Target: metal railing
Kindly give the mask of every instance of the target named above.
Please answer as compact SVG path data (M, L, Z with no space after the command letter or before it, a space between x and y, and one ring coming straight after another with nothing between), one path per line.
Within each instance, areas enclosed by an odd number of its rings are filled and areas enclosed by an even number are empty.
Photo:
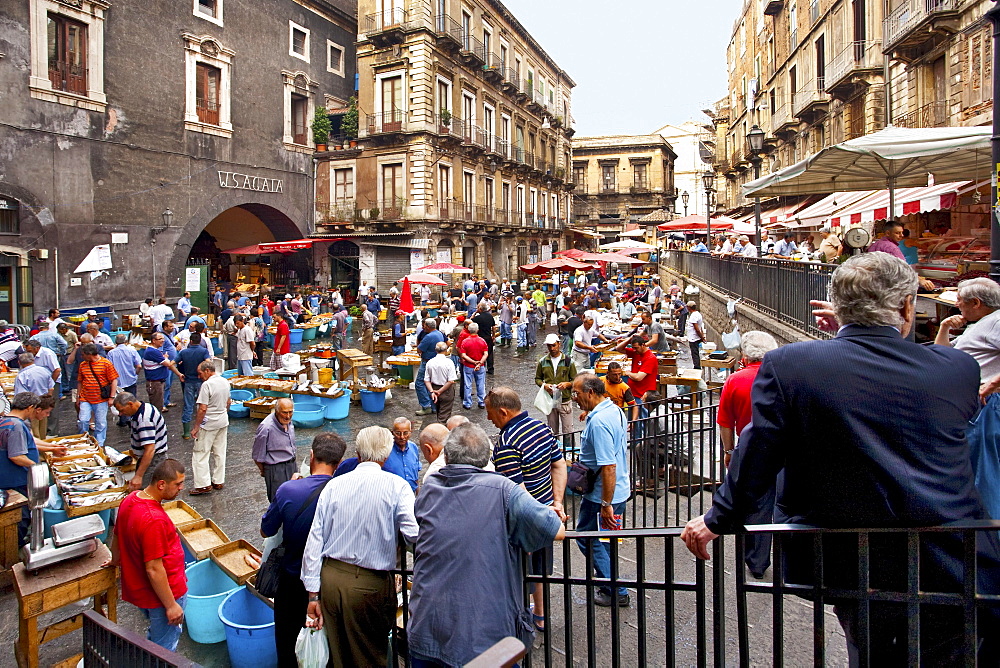
M940 127L947 126L949 122L948 105L948 100L936 100L908 113L900 115L893 119L893 124L898 127L917 128Z
M905 37L915 28L926 19L937 13L957 11L963 0L902 0L904 1L883 20L883 37L885 49L889 49Z
M401 132L405 130L405 112L400 109L391 110L368 115L368 134L371 135Z
M827 300L831 274L836 265L765 258L719 257L706 254L672 250L661 253L660 258L664 266L702 282L726 294L742 298L745 303L770 316L778 319L816 337L828 338L829 334L816 328L809 300Z
M826 68L825 84L827 89L833 88L855 71L882 68L884 61L884 56L882 52L882 44L880 40L851 41L833 58Z
M825 77L818 77L804 83L804 87L793 94L792 113L797 115L810 105L815 103L828 102L829 98L825 90Z
M455 45L463 45L464 30L459 22L447 14L435 15L434 22L434 26L436 37L450 39Z
M378 216L370 215L372 219L387 221L404 220L407 216L407 200L404 198L397 197L395 198L386 198L377 202L378 208Z
M521 80L514 68L507 68L505 72L503 85L509 86L513 88L515 92L521 92Z
M83 666L127 666L131 668L200 668L199 664L194 663L180 655L165 649L141 636L112 622L94 611L89 610L82 613L83 623L82 631L83 639Z
M326 205L324 210L321 206L321 212L324 220L330 223L346 223L355 222L362 219L362 214L358 206L357 200L352 198L346 198L335 200Z
M401 8L393 8L366 15L365 20L366 34L377 34L390 29L402 29L407 21L407 11Z
M483 67L485 74L502 77L505 69L505 63L497 53L487 53L484 66Z
M486 60L486 55L485 46L482 41L473 35L464 32L463 37L463 43L461 51L462 55L473 58L485 64Z
M54 90L67 92L80 95L86 95L88 89L87 85L89 73L89 68L73 63L55 60L50 60L48 64L48 73L50 82Z
M792 121L790 105L786 103L779 103L771 117L771 130L772 132Z

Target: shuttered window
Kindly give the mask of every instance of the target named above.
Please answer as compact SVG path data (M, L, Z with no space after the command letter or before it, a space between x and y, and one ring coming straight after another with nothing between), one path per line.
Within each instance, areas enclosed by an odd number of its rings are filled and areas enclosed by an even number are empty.
M207 124L218 125L220 121L220 94L221 72L218 68L202 63L198 63L196 73L196 108L199 121Z

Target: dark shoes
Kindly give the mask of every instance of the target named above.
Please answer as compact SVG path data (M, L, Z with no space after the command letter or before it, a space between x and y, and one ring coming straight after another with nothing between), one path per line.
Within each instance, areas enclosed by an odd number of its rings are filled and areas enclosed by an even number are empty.
M217 490L223 490L224 488L224 483L217 484L213 483L212 485L212 489Z
M191 489L188 493L192 496L202 495L211 493L214 489L210 486L205 487Z
M614 599L611 593L598 590L594 597L594 602L597 606L606 607L612 607L614 604ZM617 599L618 607L630 607L630 597L627 593L626 595L619 595Z

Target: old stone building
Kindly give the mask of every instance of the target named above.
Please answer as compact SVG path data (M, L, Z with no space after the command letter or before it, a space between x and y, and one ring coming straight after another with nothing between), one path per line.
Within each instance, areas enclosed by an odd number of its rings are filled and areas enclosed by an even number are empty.
M140 2L136 0L8 0L0 4L0 87L4 92L0 142L0 318L23 320L53 305L132 308L146 296L182 294L186 266L193 261L222 279L250 272L235 265L222 251L259 242L301 238L313 231L313 145L307 129L316 106L344 106L354 87L355 4L347 0L257 0L251 3L211 0ZM293 257L271 266L277 280L308 279L308 258ZM74 272L87 257L95 271Z
M674 187L674 162L677 156L668 142L658 134L633 136L610 136L577 138L573 139L573 181L576 185L573 204L573 219L577 226L595 229L605 242L616 241L627 225L656 210L672 209L677 196Z
M317 177L317 220L322 235L339 240L329 245L329 271L336 277L349 275L357 268L361 278L387 285L415 267L440 260L470 266L479 276L515 277L518 265L546 258L564 246L570 207L569 182L572 80L499 0L410 0L362 0L358 3L359 145L321 154Z

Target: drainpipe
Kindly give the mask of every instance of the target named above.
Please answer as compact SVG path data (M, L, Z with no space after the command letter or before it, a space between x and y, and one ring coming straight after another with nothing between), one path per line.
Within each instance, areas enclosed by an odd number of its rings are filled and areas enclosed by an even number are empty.
M992 23L993 31L993 109L992 118L993 124L992 145L992 159L990 213L991 240L990 277L995 281L1000 282L1000 228L998 196L997 171L1000 167L1000 108L998 101L1000 97L1000 78L998 78L997 67L1000 67L1000 54L996 53L1000 42L1000 6L994 4L986 13L986 18Z

